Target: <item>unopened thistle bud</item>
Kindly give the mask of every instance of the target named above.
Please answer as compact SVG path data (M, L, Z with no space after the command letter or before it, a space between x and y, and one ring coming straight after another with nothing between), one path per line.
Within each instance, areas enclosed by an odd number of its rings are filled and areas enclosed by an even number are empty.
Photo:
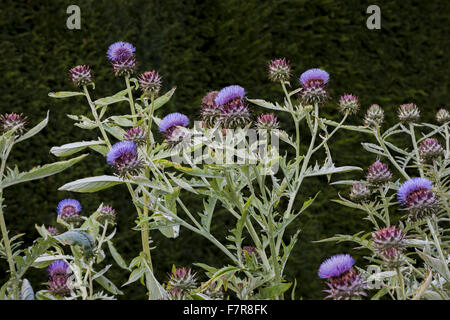
M426 178L412 178L403 183L397 193L397 197L402 206L409 212L408 220L413 221L418 221L437 213L440 208L440 203L435 193L431 191L433 186L431 181Z
M363 296L366 296L365 289L366 289L366 285L359 274L352 268L356 261L348 254L340 254L331 257L323 262L320 267L318 273L319 277L327 280L328 289L323 291L329 294L326 298L331 298L335 300L341 300L358 299Z
M378 255L384 262L384 263L387 267L392 269L397 268L403 265L406 261L406 259L403 253L403 249L393 248L389 248L391 249L386 249L379 252Z
M285 58L281 59L271 60L268 66L268 76L270 80L274 82L285 81L289 80L291 73L291 68L289 62L287 62Z
M442 108L437 112L436 117L436 119L438 123L443 124L450 121L450 112L443 108Z
M350 199L357 202L363 202L369 198L371 194L370 190L364 182L356 182L352 185L350 195Z
M265 129L269 130L274 129L278 129L279 125L279 123L276 116L273 114L264 114L257 117L257 124L256 124L258 129Z
M371 165L368 169L368 171L366 177L367 182L372 185L376 186L380 186L385 184L391 180L392 178L392 174L389 169L388 166L377 160L376 162Z
M102 206L97 217L97 221L98 221L102 224L103 224L107 221L112 224L116 223L115 222L116 216L117 215L116 210L111 207L112 206L104 205L106 206Z
M61 218L63 220L69 223L78 223L82 220L80 212L81 212L82 207L79 201L75 199L64 199L58 203L57 209L57 213Z
M145 144L147 140L147 134L144 129L141 128L143 127L137 126L126 131L124 135L124 139L130 141L134 142L137 146L140 146Z
M217 106L215 102L215 98L217 97L218 91L212 91L207 94L207 95L203 97L202 101L201 110L201 117L203 122L205 123L206 127L214 127L216 123L220 120L220 115L221 111L219 107Z
M56 236L60 234L59 230L57 228L53 227L49 227L48 226L47 231L51 236Z
M69 70L70 76L72 81L76 86L80 87L91 84L93 78L91 70L89 66L83 65L79 65Z
M138 157L137 148L136 144L132 141L125 140L117 143L113 145L107 155L106 154L107 163L111 165L116 171L119 177L125 178L129 172L130 175L137 175L143 167L142 163Z
M410 104L406 104L400 105L400 106L398 110L398 117L401 122L413 122L411 123L417 122L420 118L420 111L418 107L414 104L412 103L408 103Z
M196 273L193 273L190 268L183 268L185 267L177 269L175 267L172 271L168 284L170 288L170 289L174 289L187 290L193 289L197 287Z
M419 152L420 162L425 163L432 164L434 160L438 159L444 155L444 150L442 146L436 139L432 138L427 138L420 144L419 148Z
M223 300L224 296L224 293L222 287L221 287L217 289L217 284L214 282L210 282L210 283L207 288L202 292L211 299L214 300Z
M140 75L139 80L140 87L143 92L146 96L150 96L152 95L157 96L161 88L161 78L158 73L159 72L153 71L149 72L146 72Z
M377 104L373 104L367 111L364 120L364 124L369 127L373 127L380 126L382 125L384 118L384 112L382 108L378 105Z
M130 43L120 41L113 44L109 46L107 54L110 61L113 67L113 70L116 76L130 75L135 72L136 67L136 63L135 52L136 48Z
M223 128L228 129L234 129L238 127L243 127L250 123L251 119L250 112L245 102L244 103L245 92L244 88L238 85L233 85L226 87L219 91L215 99L215 104L219 107L220 111L220 116L219 120Z
M393 248L400 249L404 248L405 244L405 234L401 228L394 226L384 228L376 231L372 233L372 238L375 250L379 252L384 250Z
M338 108L341 113L349 113L356 114L358 111L360 107L359 101L357 97L355 95L351 94L344 94L344 95L340 97L339 104Z
M310 69L304 72L299 79L302 86L302 91L300 92L302 103L306 105L310 105L316 103L323 103L328 99L328 95L327 84L329 80L329 74L325 71L321 69L316 68L314 69Z
M27 117L23 116L23 114L10 113L10 114L6 113L6 114L0 116L1 128L1 132L4 133L13 129L16 134L21 135L25 132L25 128L27 121Z

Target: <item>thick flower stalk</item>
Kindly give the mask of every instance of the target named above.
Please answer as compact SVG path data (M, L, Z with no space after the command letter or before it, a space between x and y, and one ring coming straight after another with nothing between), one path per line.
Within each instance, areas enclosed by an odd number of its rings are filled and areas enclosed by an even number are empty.
M349 254L340 254L331 257L323 262L318 270L318 274L320 278L329 280L327 281L328 289L323 291L329 294L326 298L331 298L335 300L343 300L358 299L366 295L366 285L362 278L353 268L355 261Z

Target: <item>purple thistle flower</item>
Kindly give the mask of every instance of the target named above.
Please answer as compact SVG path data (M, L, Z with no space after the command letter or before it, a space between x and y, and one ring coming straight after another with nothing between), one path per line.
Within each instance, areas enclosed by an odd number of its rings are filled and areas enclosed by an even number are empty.
M139 146L144 145L147 139L147 134L142 127L138 126L137 127L131 128L126 131L124 135L125 140L133 141L137 146Z
M307 104L321 103L325 102L328 98L328 92L326 86L328 82L329 78L329 74L324 70L315 68L305 71L301 76L299 80L302 86L302 90L300 93L302 103Z
M390 181L392 177L392 174L389 169L388 166L381 162L382 161L377 160L376 162L371 165L368 169L367 175L366 176L367 182L371 184L376 186L380 186Z
M289 80L291 69L289 62L287 62L285 58L281 59L277 59L270 61L268 68L269 79L274 82L283 81Z
M10 130L15 129L15 132L20 135L24 133L25 131L25 126L27 122L27 117L22 114L11 113L9 114L7 113L3 115L0 115L0 119L2 132L4 133Z
M71 291L68 285L68 277L64 276L56 276L49 279L48 286L47 288L50 293L56 296L64 296L69 295Z
M100 210L99 214L97 218L98 221L103 224L107 221L114 224L115 223L115 219L117 214L115 208L114 210L111 206L105 205L104 204Z
M50 277L61 276L66 276L68 272L69 266L64 260L57 260L52 263L51 263L47 269L48 273Z
M431 190L433 186L432 182L428 179L427 178L423 178L415 177L404 182L397 192L397 196L399 201L400 202L404 205L408 205L411 195L419 191L429 191Z
M340 254L331 257L325 260L320 266L318 272L319 277L323 279L334 278L332 277L337 277L348 271L352 268L356 261L348 254Z
M444 149L437 139L431 138L427 138L420 144L419 149L420 162L425 163L431 164L436 160L443 156L444 156Z
M257 127L260 129L276 129L280 126L279 125L277 118L274 114L263 114L257 117Z
M90 67L85 65L79 65L69 70L69 73L72 81L75 85L79 87L90 84L92 81L92 73Z
M327 84L329 80L329 76L328 72L318 68L314 68L306 71L300 76L300 82L304 87L308 87L319 82L323 84Z
M412 220L417 221L434 214L439 210L440 206L439 200L431 190L433 186L431 181L425 178L420 178L416 177L408 180L402 184L397 193L398 200L409 212L408 220Z
M218 91L212 91L202 98L201 111L201 117L206 127L214 127L216 123L220 120L220 111L219 107L215 104L215 99L218 95Z
M48 226L47 231L51 236L55 236L60 234L59 230L57 228L53 227L49 227Z
M69 199L71 198L62 200L58 203L57 210L57 214L60 215L61 219L62 219L69 223L77 223L82 220L81 219L80 212L82 209L82 207L79 201L75 199Z
M243 99L245 96L245 89L238 85L232 85L224 88L219 91L215 99L215 104L219 106L226 104L234 100L239 99Z
M125 140L117 143L112 146L110 150L106 155L107 163L113 166L116 170L119 176L123 178L129 173L133 175L138 173L142 169L142 165L138 157L137 148L136 144L132 141Z
M359 110L359 106L360 107L358 98L355 95L351 94L344 94L344 95L340 97L339 105L339 109L342 113L346 113L347 112L355 114Z
M183 114L176 112L177 113L172 113L165 116L161 121L159 125L159 131L167 134L169 131L175 127L180 126L185 127L189 124L189 120L187 116Z
M112 62L122 59L126 58L133 57L136 49L131 43L119 41L114 43L109 46L107 53L108 59Z
M143 92L146 96L150 96L152 94L158 95L159 92L161 87L161 78L158 73L159 72L153 71L149 72L146 72L140 75L138 80L140 85L140 87Z
M404 237L405 239L405 234L401 228L394 226L390 226L392 227L387 227L376 231L372 233L372 238L374 245L375 249L380 252L387 249L395 248L400 249L405 246Z

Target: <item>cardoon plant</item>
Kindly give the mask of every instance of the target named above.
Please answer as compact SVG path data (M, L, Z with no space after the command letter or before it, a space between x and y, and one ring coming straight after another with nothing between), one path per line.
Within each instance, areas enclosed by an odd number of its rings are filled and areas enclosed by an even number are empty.
M450 155L448 114L445 109L440 109L436 115L437 125L429 123L419 123L422 111L413 103L401 105L398 109L398 123L383 132L382 127L384 115L380 106L374 104L368 109L363 126L341 126L342 128L367 134L374 137L377 143L362 143L363 148L379 158L369 169L366 177L368 191L360 181L341 181L334 184L352 184L348 200L344 195L335 201L350 208L364 211L373 228L369 233L362 231L352 236L340 235L322 241L353 241L366 250L369 263L361 273L366 280L373 300L385 296L395 299L450 299L450 291L447 284L450 279L448 229L447 223L450 213L448 204L449 196ZM389 140L395 135L400 135L411 143L409 147L399 147ZM416 134L418 128L421 132L419 139ZM438 141L442 139L446 142L444 146ZM336 127L337 123L325 122Z

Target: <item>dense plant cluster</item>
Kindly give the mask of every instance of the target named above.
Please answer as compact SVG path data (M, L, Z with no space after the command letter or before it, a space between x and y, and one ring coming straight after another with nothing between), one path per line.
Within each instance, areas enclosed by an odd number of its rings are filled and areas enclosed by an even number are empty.
M413 103L400 105L398 112L398 123L382 133L384 113L380 105L371 105L361 126L346 124L349 115L357 113L361 107L358 97L344 92L335 104L341 115L339 123L321 114L324 103L333 101L329 94L328 85L332 78L324 69L308 69L292 82L292 66L285 58L273 60L268 64L268 78L284 91L283 101L274 103L249 97L241 85L231 85L205 93L197 120L178 112L166 113L163 107L175 93L175 88L161 94L162 77L155 69L138 74L136 48L128 42L115 42L106 51L113 75L123 80L124 89L111 96L94 99L95 79L89 65L78 65L69 70L69 76L79 91L49 92L51 98L83 97L90 109L90 114L68 115L78 128L88 130L97 139L70 143L51 148L50 152L57 157L67 157L88 148L101 155L110 168L107 172L66 183L59 190L82 193L91 193L120 185L127 186L131 206L135 209L135 231L140 233L142 250L128 264L113 245L116 210L102 203L90 216L83 216L81 202L70 197L57 204L57 220L64 232L55 227L35 226L41 237L30 247L22 249L15 237L9 238L2 210L0 215L3 235L2 253L9 263L9 280L2 286L1 297L8 299L113 299L124 293L105 275L110 267L96 268L106 257L105 246L117 265L131 273L123 287L139 280L147 288L147 299L284 299L289 294L294 297L297 283L286 280L285 268L298 240L298 232L287 239L285 232L308 208L319 195L319 190L299 208L295 202L310 177L324 176L328 179L346 172L363 171L360 167L335 165L329 143L339 130L350 130L372 135L379 144L363 143L363 148L379 157L368 169L364 181L339 181L332 184L351 184L349 200L343 197L335 202L366 212L374 230L352 236L340 235L323 241L354 241L374 253L366 258L371 262L365 269L358 268L355 260L348 254L335 255L322 263L317 276L327 280L327 298L340 299L379 298L385 295L395 299L448 298L448 244L445 239L448 212L449 114L444 108L436 115L439 125L419 123L421 110ZM174 266L164 284L157 280L152 259L151 232L161 232L165 237L177 239L181 227L206 239L228 259L213 266L193 261L196 269ZM2 125L0 191L10 185L55 174L83 159L86 155L20 173L16 168L6 171L6 161L13 145L37 133L46 125L48 118L27 133L25 116L16 114L6 114L1 117ZM48 269L48 285L35 294L23 274L30 266ZM211 230L220 207L234 220L224 241L217 239ZM396 134L407 134L411 141L411 149L397 146L387 139ZM203 211L193 211L187 202L192 195L203 197ZM286 115L296 129L293 136L284 130L285 124L277 119L277 115ZM115 115L114 106L119 102L128 102L130 113ZM405 218L397 217L394 210L399 206L407 213ZM417 140L415 128L424 130ZM392 174L386 160L397 170ZM416 170L419 177L408 176ZM445 139L445 147L436 138ZM199 281L199 273L206 281Z

